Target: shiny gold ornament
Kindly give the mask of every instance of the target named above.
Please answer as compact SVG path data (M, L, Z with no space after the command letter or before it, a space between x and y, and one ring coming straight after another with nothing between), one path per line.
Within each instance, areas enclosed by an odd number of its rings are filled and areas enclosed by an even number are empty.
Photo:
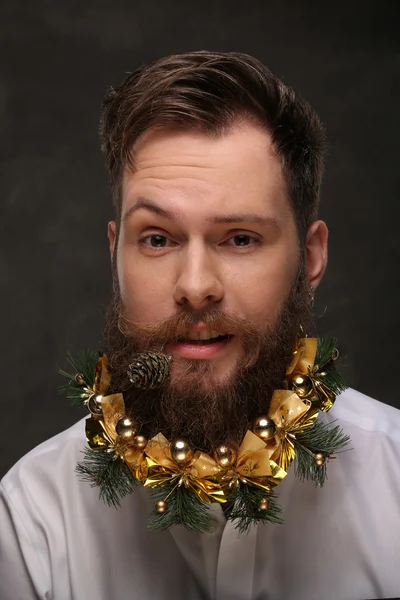
M222 468L226 468L230 467L235 463L237 456L237 452L229 446L225 445L221 445L216 448L215 452L214 457L216 461Z
M164 500L160 500L156 502L155 508L156 512L161 514L162 513L166 512L166 511L168 507L167 502Z
M274 437L276 430L276 426L273 420L267 416L262 416L255 419L253 423L253 432L260 438L265 441L270 439Z
M171 459L171 443L159 432L157 435L150 439L145 449L146 463L138 472L138 477L145 487L155 487L169 483L179 486L184 486L192 491L202 501L208 503L215 502L224 503L226 499L221 487L214 477L222 470L217 463L208 455L201 452L196 452L191 461L183 466Z
M82 386L85 385L86 382L83 374L81 373L77 373L75 376L75 380L77 384Z
M87 405L87 406L89 410L93 415L98 416L102 415L102 401L103 397L100 393L96 395L92 395L89 399Z
M314 455L314 458L315 464L319 467L325 466L324 465L326 461L326 457L325 455L321 453L318 453Z
M134 386L143 389L153 389L162 386L168 378L170 374L170 365L171 357L166 355L161 352L151 352L141 353L136 355L133 362L129 366L127 373L129 379Z
M194 454L188 443L182 439L178 439L171 443L170 447L170 451L172 459L177 463L181 465L187 464L193 458Z
M259 503L258 507L260 511L263 511L268 510L269 506L269 502L268 498L262 498Z
M134 420L129 417L125 416L118 421L115 428L117 435L119 435L121 439L127 442L131 441L134 437L137 429L137 425Z
M135 447L140 448L142 449L146 447L147 443L147 439L145 436L141 435L136 435L132 440Z
M299 374L294 377L292 381L294 390L300 398L304 398L311 392L313 388L311 380L307 375Z

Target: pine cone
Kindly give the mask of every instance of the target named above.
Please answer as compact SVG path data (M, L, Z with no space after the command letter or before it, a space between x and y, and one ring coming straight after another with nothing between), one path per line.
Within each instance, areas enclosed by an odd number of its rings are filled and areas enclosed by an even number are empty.
M142 353L135 355L134 360L129 366L127 373L130 381L136 387L143 389L153 389L161 386L166 381L170 374L170 365L171 357L168 356L160 352L151 352Z

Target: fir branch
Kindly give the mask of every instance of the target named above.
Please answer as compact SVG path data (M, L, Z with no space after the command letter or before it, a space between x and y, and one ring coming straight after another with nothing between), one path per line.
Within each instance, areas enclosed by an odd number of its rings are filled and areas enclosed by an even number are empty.
M296 435L294 442L296 452L295 467L295 475L302 480L311 480L315 482L317 486L322 487L326 478L326 463L319 467L315 462L315 454L321 454L328 458L332 455L344 449L350 442L350 437L344 433L339 425L332 427L332 423L321 423L317 421L310 429Z
M167 504L167 510L163 513L157 513L155 508L149 519L148 528L151 530L165 530L176 525L182 525L190 531L201 533L211 531L213 524L209 514L208 505L199 499L195 493L183 485L178 485L177 478L173 480L153 488L151 491L151 497L154 504L159 500L166 500Z
M83 395L83 389L85 386L92 387L95 379L96 366L98 358L98 353L93 351L88 350L75 359L68 352L68 359L67 359L73 370L73 374L59 368L59 374L65 377L69 380L68 383L59 387L59 393L65 393L72 404L84 407L87 399ZM76 374L82 374L85 381L84 385L79 384L76 380Z
M319 372L321 371L325 374L321 377L321 381L326 385L337 395L344 391L347 387L347 386L337 368L337 360L332 359L335 349L337 349L338 342L337 338L330 336L323 336L325 337L318 338L317 349L315 360L315 364L320 366Z
M247 533L252 525L256 525L260 522L264 523L269 522L277 524L283 524L282 513L282 509L276 501L275 495L271 492L267 492L261 488L244 483L240 483L239 487L235 492L233 497L228 499L229 505L224 512L228 520L236 521L235 528L239 530L239 533ZM269 505L267 510L259 510L259 503L263 498L268 498Z
M137 482L126 464L114 451L100 449L95 450L86 447L83 451L84 457L83 461L78 464L75 470L81 476L81 480L90 483L92 487L100 486L99 497L107 504L116 508L120 507L120 502L124 497L132 492Z

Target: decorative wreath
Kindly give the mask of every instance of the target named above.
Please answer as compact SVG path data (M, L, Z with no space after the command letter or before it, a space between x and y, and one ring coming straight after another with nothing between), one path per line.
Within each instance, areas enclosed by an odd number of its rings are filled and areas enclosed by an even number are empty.
M68 359L74 373L59 372L70 380L61 388L74 403L88 408L90 416L86 421L87 448L76 470L83 480L99 487L101 498L109 505L118 507L122 498L134 490L135 485L139 483L152 490L155 503L149 522L149 529L164 530L180 523L192 531L205 532L212 526L207 505L216 502L222 504L225 515L242 533L258 522L283 523L282 513L273 490L287 474L289 466L295 460L295 474L302 480L311 478L319 487L325 482L327 461L350 442L338 425L322 423L316 419L320 411L329 412L336 398L346 387L336 368L338 354L335 338L303 338L297 341L286 375L286 389L274 390L268 413L257 417L244 437L238 451L226 445L220 445L212 456L190 447L184 439L167 440L160 432L148 441L133 418L126 414L123 393L109 393L111 381L106 355L87 351L79 360ZM171 358L159 352L136 354L127 374L133 386L154 389L169 378Z

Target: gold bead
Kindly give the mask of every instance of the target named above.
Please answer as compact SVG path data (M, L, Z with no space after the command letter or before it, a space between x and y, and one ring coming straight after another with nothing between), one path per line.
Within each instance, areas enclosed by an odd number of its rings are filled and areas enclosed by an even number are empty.
M294 390L299 397L302 398L306 397L312 389L312 385L311 381L309 377L305 375L297 375L293 380L293 384Z
M145 436L141 435L136 435L133 439L133 443L137 448L142 449L146 447L147 443L147 439Z
M237 454L235 450L226 445L221 445L216 448L214 455L215 460L221 467L226 468L230 467L236 462Z
M254 420L253 425L253 433L254 433L263 440L267 440L273 438L275 434L276 430L276 426L273 420L266 416L260 416Z
M137 449L136 449L131 446L125 446L123 449L123 458L128 462L132 462L137 460Z
M326 461L326 457L325 455L321 453L318 453L314 455L314 459L315 463L318 467L322 467L325 463Z
M101 405L103 396L99 394L100 395L94 395L89 398L88 403L87 405L89 410L92 414L97 416L102 415L102 409Z
M85 383L85 379L83 374L81 373L77 373L75 376L75 380L78 385L84 385Z
M166 512L166 511L168 507L167 502L164 500L160 500L156 502L155 508L156 512L161 514L162 513Z
M129 417L125 416L118 421L116 425L116 431L117 435L119 435L122 440L127 441L131 441L135 435L137 427L137 423Z
M189 445L184 439L178 439L170 444L170 450L172 459L177 463L182 465L188 463L192 459L194 454Z
M268 510L269 506L269 502L268 498L262 498L260 501L258 506L259 510L263 511Z

